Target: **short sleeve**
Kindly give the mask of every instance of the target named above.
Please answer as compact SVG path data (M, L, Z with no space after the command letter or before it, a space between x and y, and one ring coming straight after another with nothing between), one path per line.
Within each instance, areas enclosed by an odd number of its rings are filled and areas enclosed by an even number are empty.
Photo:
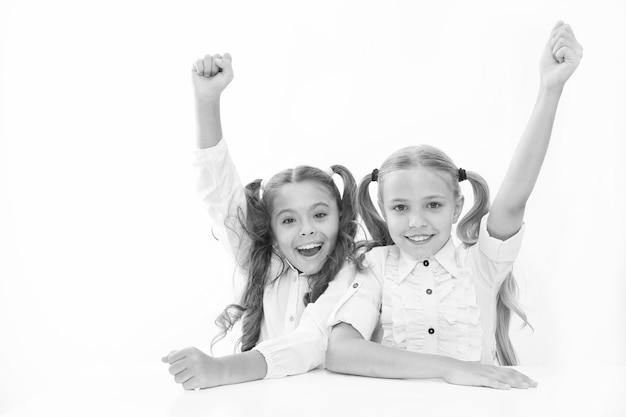
M212 220L213 226L213 234L232 255L240 265L248 240L243 232L238 216L245 216L246 210L246 201L243 187L235 166L230 156L226 142L222 139L216 146L208 148L195 150L194 159L194 166L196 174L196 188L204 205Z
M467 250L468 254L468 262L472 264L472 269L477 271L477 278L482 279L487 286L492 288L497 289L512 270L514 261L517 257L520 250L524 231L524 224L516 234L503 241L489 235L487 228L488 214L481 219L478 242Z
M481 219L478 243L478 245L482 254L489 259L495 262L514 262L518 255L522 242L524 231L524 226L523 224L516 234L503 241L490 236L487 229L488 215L486 215Z
M330 314L353 280L355 275L355 266L351 263L346 263L334 280L330 282L325 292L313 303L308 304L304 311L298 327L292 332L286 335L260 343L253 349L258 351L264 356L267 366L266 378L275 378L304 373L316 368L324 363L329 331L328 323Z
M382 270L381 265L371 258L379 258L377 256L367 258L369 266L363 270L356 273L355 279L337 305L329 320L329 328L341 322L352 325L366 340L370 340L379 322L382 299L382 277L378 271Z

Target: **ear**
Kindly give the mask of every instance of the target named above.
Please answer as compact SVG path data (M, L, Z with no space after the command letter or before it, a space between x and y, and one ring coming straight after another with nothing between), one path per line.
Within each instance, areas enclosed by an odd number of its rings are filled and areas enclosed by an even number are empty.
M460 195L457 199L455 206L454 214L453 219L453 224L456 224L461 214L464 204L464 196Z

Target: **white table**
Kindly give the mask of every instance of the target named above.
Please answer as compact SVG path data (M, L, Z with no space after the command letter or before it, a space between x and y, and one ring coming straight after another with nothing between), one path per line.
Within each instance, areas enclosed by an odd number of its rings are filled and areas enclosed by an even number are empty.
M113 372L105 370L93 373L75 386L50 387L45 393L35 396L2 415L6 417L31 416L105 416L110 417L131 416L135 417L152 416L337 416L492 416L626 416L626 367L579 367L572 369L529 367L516 368L540 382L537 389L501 391L491 389L450 385L440 380L386 380L335 374L322 370L315 370L307 374L280 379L259 381L198 391L185 391L175 384L165 368L156 364L148 372L122 380Z

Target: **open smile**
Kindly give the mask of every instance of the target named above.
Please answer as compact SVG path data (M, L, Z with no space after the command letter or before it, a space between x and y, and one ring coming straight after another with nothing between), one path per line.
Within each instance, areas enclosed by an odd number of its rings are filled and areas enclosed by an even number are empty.
M314 242L316 243L311 243L304 245L296 247L296 249L301 256L306 257L312 257L316 255L321 251L323 244L324 243L318 242Z
M405 238L413 244L419 244L417 245L426 244L435 236L434 234L428 235L421 234L419 235L405 236Z

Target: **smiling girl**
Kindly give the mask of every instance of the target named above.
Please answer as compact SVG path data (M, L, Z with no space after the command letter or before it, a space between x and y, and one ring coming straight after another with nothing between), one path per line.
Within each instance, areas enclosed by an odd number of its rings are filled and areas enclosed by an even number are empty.
M569 26L559 22L552 31L540 61L541 84L535 108L519 143L504 181L490 210L487 184L477 173L457 167L448 156L434 147L420 146L405 148L394 153L360 183L358 195L359 211L372 237L361 259L364 268L338 307L330 323L338 323L331 333L326 363L328 369L338 372L377 377L400 378L442 378L453 384L478 385L504 389L536 387L535 381L512 369L493 366L497 362L501 365L517 365L517 359L508 335L510 312L516 312L526 324L526 317L516 303L516 286L511 271L521 244L525 207L536 181L547 150L558 103L565 83L577 67L582 56L582 50ZM460 217L464 203L459 183L468 180L474 190L474 205L457 226L457 235L463 244L455 246L451 237L452 226ZM378 182L378 203L383 219L378 213L369 195L370 182ZM369 341L380 318L383 330L382 345Z
M332 165L330 173L306 165L277 173L267 181L255 180L243 188L222 136L219 101L221 93L233 78L230 54L207 56L195 64L192 74L194 84L198 130L198 147L196 158L199 191L213 221L213 233L233 256L246 280L245 290L239 303L228 306L215 322L223 331L216 339L220 340L241 318L242 322L241 353L217 358L206 354L194 347L173 351L161 360L169 364L169 371L185 389L204 388L306 372L324 363L327 338L327 325L330 312L354 278L355 268L349 260L353 250L357 227L354 207L356 184L350 172L341 165ZM335 173L343 180L343 190L341 194L333 179Z

